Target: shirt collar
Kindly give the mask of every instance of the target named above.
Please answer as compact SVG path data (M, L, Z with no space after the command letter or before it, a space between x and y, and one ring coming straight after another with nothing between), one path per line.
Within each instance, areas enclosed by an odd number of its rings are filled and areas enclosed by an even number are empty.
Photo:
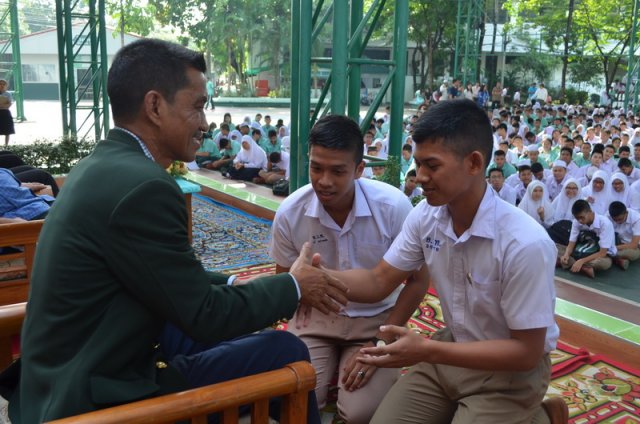
M369 205L360 185L360 181L355 179L354 186L355 193L354 196L354 203L352 209L355 212L355 216L372 216L372 214ZM314 192L314 194L305 214L306 216L318 218L322 214L327 214Z
M597 229L601 228L601 220L600 216L596 213L594 213L594 220L590 227L593 228Z
M125 132L137 141L146 157L150 159L155 162L155 160L153 156L149 150L146 145L137 135L126 129L121 127L117 127L112 128L115 130L119 130Z
M495 220L498 194L493 190L489 184L486 184L485 192L471 225L460 237L456 237L452 224L451 217L446 206L440 206L433 216L439 221L440 229L450 238L459 242L463 242L467 240L472 236L490 239L495 239Z

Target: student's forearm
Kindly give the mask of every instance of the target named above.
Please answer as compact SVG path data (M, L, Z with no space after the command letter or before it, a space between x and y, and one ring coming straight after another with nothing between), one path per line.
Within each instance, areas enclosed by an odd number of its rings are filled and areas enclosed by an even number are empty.
M373 270L357 269L342 271L330 271L333 275L347 285L349 289L347 294L348 300L361 303L375 303L380 301L387 297L399 284L412 274L412 271L402 271L391 266L383 260Z
M404 326L423 300L429 286L429 277L425 267L419 271L414 272L412 276L408 279L399 295L395 305L384 324L391 325ZM377 337L384 339L384 334L378 331Z
M576 244L576 242L574 241L570 241L566 248L565 252L563 256L570 257L573 252L575 248Z
M607 256L607 250L608 249L604 248L599 251L595 253L580 259L579 261L583 263L587 263L591 261L599 259Z

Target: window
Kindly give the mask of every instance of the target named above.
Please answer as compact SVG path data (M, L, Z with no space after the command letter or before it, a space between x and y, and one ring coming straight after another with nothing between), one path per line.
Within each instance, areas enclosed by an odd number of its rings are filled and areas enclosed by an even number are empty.
M24 82L57 82L56 71L56 66L52 64L22 64L22 77Z

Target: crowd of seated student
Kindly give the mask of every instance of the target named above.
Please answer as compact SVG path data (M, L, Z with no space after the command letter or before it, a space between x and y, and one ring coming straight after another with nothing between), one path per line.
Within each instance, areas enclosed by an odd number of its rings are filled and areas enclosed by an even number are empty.
M494 153L492 161L487 170L487 180L503 200L518 205L560 241L559 265L593 277L595 271L606 269L615 264L624 270L640 256L640 116L620 110L590 109L581 106L558 107L529 105L522 108L517 107L490 113L494 130ZM579 233L590 230L598 235L600 251L575 260L580 254L575 253Z

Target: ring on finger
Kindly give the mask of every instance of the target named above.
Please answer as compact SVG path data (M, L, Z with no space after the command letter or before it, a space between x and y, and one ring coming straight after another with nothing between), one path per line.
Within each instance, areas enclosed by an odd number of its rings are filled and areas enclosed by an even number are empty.
M365 372L363 371L358 371L357 373L357 377L359 378L363 378L365 376Z

